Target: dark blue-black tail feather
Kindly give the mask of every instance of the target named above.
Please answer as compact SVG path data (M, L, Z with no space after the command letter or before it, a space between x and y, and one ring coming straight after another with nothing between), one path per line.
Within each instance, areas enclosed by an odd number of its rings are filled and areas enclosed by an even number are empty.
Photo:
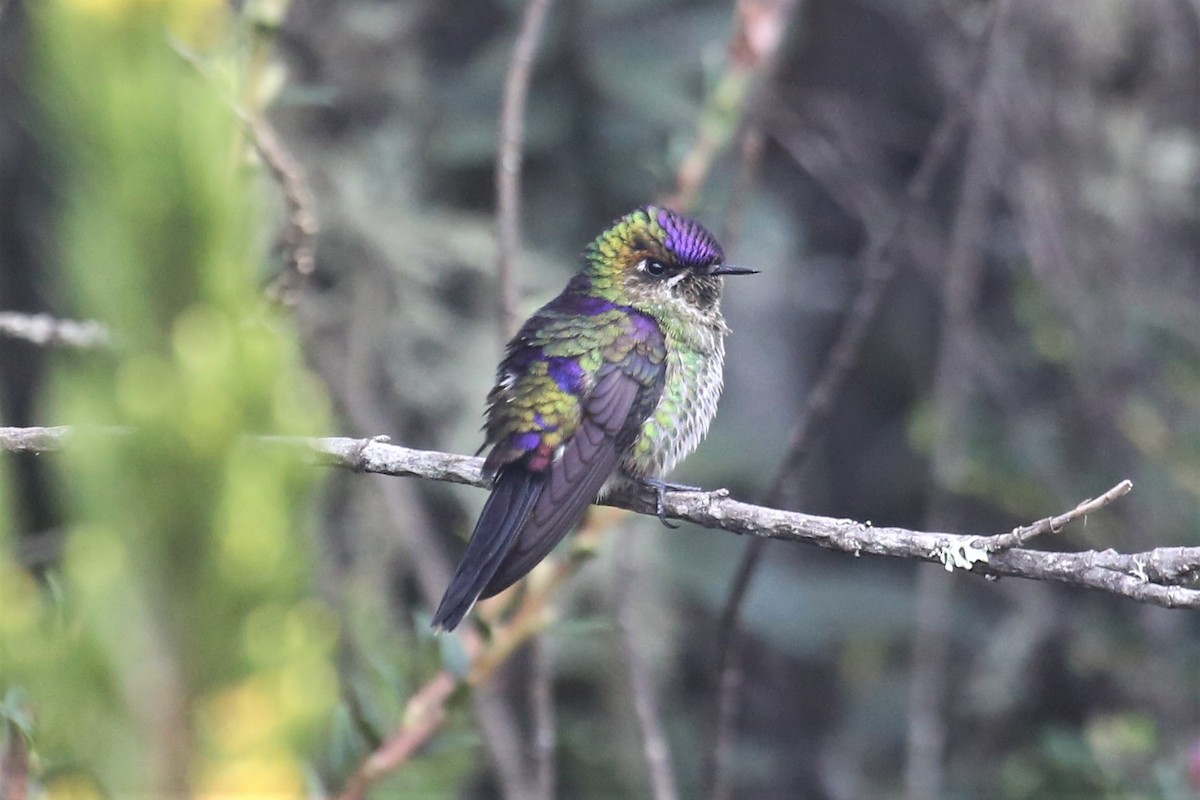
M606 479L617 466L617 454L611 441L601 439L593 448L569 447L561 460L552 467L550 479L534 505L517 539L501 561L480 596L486 598L503 591L528 573L553 550L556 545L575 527L597 495ZM582 431L576 442L583 442L588 435ZM586 452L587 462L579 458L581 452Z
M548 479L545 473L535 473L519 465L512 465L501 470L495 486L484 507L470 539L465 553L456 570L433 618L432 627L448 631L453 630L465 616L493 577L515 542Z
M434 627L453 630L479 597L489 597L504 590L532 570L574 527L618 465L619 453L631 443L662 392L662 377L650 388L618 363L602 367L583 405L580 423L545 472L532 472L517 461L501 468L498 482L485 506L467 550L433 620Z

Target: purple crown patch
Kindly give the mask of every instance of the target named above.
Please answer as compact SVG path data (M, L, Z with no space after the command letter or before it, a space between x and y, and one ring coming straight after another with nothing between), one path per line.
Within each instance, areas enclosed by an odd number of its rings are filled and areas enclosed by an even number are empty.
M723 263L724 257L722 249L710 232L697 222L668 209L658 209L657 220L666 233L666 247L673 253L680 263L692 266L704 266Z

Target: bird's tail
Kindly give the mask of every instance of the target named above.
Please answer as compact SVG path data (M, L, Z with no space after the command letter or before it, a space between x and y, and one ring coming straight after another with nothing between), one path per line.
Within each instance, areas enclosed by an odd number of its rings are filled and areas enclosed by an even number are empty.
M485 504L468 544L467 549L454 574L431 623L435 629L451 631L461 622L495 574L516 540L541 492L546 480L545 473L535 473L516 464L501 470L494 488Z

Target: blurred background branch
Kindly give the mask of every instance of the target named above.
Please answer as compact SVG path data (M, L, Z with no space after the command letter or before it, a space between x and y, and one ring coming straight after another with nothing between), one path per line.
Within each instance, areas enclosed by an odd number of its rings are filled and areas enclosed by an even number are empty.
M500 321L501 337L505 342L515 334L521 322L518 313L520 290L513 264L519 256L521 247L521 170L524 140L524 121L528 93L534 62L552 0L529 0L525 6L505 81L501 105L495 175L497 220L497 279L500 286Z
M547 0L528 0L521 18L505 80L499 115L495 176L497 231L497 280L499 287L499 335L505 344L517 334L521 321L519 316L520 286L515 264L521 253L522 206L521 181L524 148L526 107L535 58L541 43L551 2ZM543 638L535 637L530 657L534 663L528 677L532 724L530 763L530 779L522 797L551 800L555 797L557 748L555 710L553 704L554 669L550 650Z
M968 74L966 86L940 118L904 191L905 206L890 212L892 222L882 225L877 235L871 236L859 260L864 278L820 374L814 383L790 437L788 449L764 496L764 504L777 505L784 503L784 490L808 459L815 441L859 355L897 267L894 249L915 215L929 202L935 180L947 162L964 121L972 118L975 99L973 88L980 86L1003 4L997 3L980 38L975 66ZM731 789L723 765L733 747L741 681L737 662L741 655L739 632L740 617L766 544L765 538L748 542L732 581L718 625L715 667L716 717L706 768L706 786L713 800L728 798ZM871 212L852 199L846 203L858 212L866 225L878 225ZM806 162L813 147L795 149L801 164Z
M92 349L105 347L111 342L107 329L96 321L81 321L57 319L47 314L28 314L13 312L0 312L0 335L16 338L38 345L49 345L73 347L83 349Z
M634 550L637 539L631 530L624 529L618 532L617 577L614 592L617 604L616 612L623 650L630 678L630 687L649 779L651 797L655 800L676 800L679 796L671 747L663 726L662 717L657 706L659 693L654 683L655 670L646 662L645 645L639 642L638 623L641 609L647 600L644 594L637 591L637 585L632 578L638 567Z

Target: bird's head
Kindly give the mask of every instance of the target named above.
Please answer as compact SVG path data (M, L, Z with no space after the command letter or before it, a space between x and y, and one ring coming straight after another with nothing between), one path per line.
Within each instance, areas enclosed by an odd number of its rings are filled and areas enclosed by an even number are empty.
M590 244L585 253L587 261L586 270L594 292L616 302L628 303L636 307L672 307L681 304L702 310L714 309L720 296L723 275L753 274L756 270L726 264L723 251L713 235L696 221L665 208L648 206L634 211L616 221Z

